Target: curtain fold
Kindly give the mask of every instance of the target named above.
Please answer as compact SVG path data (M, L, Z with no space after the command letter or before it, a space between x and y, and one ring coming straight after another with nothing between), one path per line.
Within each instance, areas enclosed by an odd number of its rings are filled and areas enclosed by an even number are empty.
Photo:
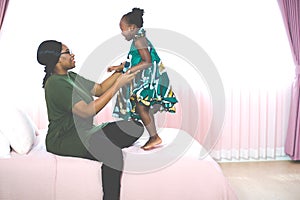
M292 53L296 67L295 70L295 77L292 89L292 95L290 111L289 119L289 123L287 135L286 139L285 150L286 154L290 156L294 160L300 160L300 112L299 108L300 94L299 95L300 86L300 52L300 4L299 0L278 0L278 2L282 15L284 23L288 37Z
M287 127L287 119L289 114L290 90L290 86L278 88L227 88L226 93L226 114L222 134L216 146L210 154L217 160L264 160L269 159L273 160L281 157L285 157L284 146Z
M5 15L9 1L10 0L0 0L0 31L4 20Z

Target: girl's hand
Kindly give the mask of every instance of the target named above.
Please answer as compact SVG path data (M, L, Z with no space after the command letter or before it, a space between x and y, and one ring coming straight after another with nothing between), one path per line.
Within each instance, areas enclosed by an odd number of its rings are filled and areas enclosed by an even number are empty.
M112 66L108 67L107 71L109 72L116 71L122 71L126 62L121 63L120 65L116 66Z

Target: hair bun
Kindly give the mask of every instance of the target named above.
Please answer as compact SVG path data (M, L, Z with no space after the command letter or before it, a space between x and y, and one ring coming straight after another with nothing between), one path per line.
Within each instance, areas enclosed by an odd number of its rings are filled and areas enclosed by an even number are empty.
M132 12L141 16L143 16L144 12L144 10L139 8L136 8L136 7L132 9Z

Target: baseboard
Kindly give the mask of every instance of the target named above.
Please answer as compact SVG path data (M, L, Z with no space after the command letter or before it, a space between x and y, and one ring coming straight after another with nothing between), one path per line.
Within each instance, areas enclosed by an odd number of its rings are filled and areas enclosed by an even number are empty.
M284 160L288 161L292 160L289 156L285 155L287 156L281 156L274 158L268 158L252 159L253 158L247 159L242 158L240 159L228 159L222 158L224 159L216 160L216 161L220 163L233 162L257 162L274 161L286 161Z

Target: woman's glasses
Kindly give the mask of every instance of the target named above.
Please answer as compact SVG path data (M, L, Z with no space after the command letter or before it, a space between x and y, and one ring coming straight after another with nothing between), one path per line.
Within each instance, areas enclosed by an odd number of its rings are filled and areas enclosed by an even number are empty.
M61 52L60 55L65 54L67 54L71 55L72 53L72 51L68 49L64 52Z

